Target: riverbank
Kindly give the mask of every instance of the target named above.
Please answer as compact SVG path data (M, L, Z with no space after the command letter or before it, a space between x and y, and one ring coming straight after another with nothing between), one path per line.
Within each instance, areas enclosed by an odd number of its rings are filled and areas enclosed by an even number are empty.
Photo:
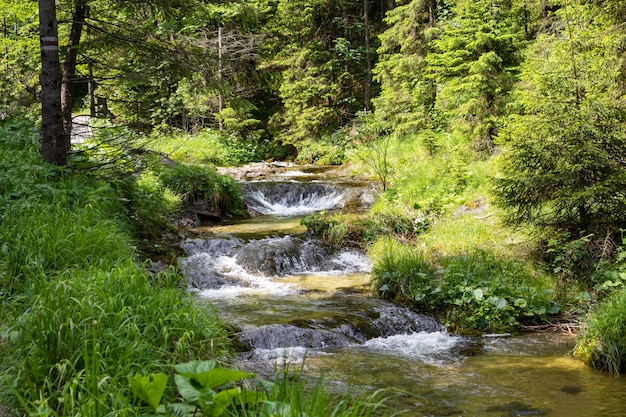
M205 395L234 401L232 413L254 413L261 407L268 416L274 408L289 409L312 416L343 415L367 416L380 406L381 397L354 398L329 396L321 386L311 388L302 378L278 378L276 383L258 380L251 375L222 367L232 365L233 351L229 324L217 317L211 307L197 302L175 269L165 268L149 271L140 249L161 233L168 195L153 170L143 170L140 175L129 174L124 163L116 173L110 169L102 176L88 172L62 170L42 163L36 146L39 132L29 124L5 121L0 127L1 165L0 222L0 297L0 410L9 416L34 415L60 416L125 414L129 416L160 412L198 415L207 404L198 402L198 395L189 397L174 381L174 370L187 369L186 378L196 377L190 368L228 376L223 382L236 382L247 377L255 393L222 383L206 388ZM211 178L196 189L184 189L197 192L233 185L230 180L211 182ZM228 207L230 199L212 200L219 208ZM186 402L181 404L179 392Z

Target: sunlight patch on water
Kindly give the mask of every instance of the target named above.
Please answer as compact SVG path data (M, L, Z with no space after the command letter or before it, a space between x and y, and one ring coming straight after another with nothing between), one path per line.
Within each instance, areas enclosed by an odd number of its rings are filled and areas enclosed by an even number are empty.
M200 233L229 234L253 235L256 234L267 234L271 233L276 234L300 234L306 232L306 227L301 224L301 217L269 216L264 216L230 224L203 226L194 229Z
M362 273L358 273L338 275L334 275L316 273L312 274L304 274L292 275L279 278L277 281L285 283L297 285L297 287L305 291L313 291L320 297L327 297L328 293L332 293L338 291L359 292L363 292L369 289L370 279L368 275Z

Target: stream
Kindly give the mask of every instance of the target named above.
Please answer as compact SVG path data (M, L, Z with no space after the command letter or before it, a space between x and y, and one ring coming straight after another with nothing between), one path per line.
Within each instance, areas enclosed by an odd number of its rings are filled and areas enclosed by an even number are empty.
M433 318L371 296L368 285L371 263L365 254L353 249L333 250L320 241L307 236L299 221L308 214L336 210L367 210L377 194L370 185L349 178L336 168L273 165L271 175L250 175L241 181L245 201L253 218L225 225L202 226L195 229L197 236L180 243L187 254L180 262L181 269L200 302L210 303L224 321L237 325L241 330L238 341L244 351L238 355L238 364L243 369L270 378L275 368L302 367L311 375L324 377L327 389L341 391L351 387L372 392L383 387L393 394L394 409L408 416L626 416L626 383L624 379L592 370L570 356L575 340L573 336L557 334L526 334L521 336L468 338L450 334Z

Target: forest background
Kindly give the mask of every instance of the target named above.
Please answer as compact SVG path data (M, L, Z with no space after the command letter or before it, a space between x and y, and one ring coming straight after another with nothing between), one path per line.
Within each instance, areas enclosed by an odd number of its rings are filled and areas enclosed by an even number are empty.
M402 1L259 0L218 2L194 0L107 1L63 0L56 2L60 45L61 107L64 124L62 152L46 153L45 139L39 149L44 160L61 168L27 176L5 169L2 205L5 231L3 295L14 298L30 287L19 279L33 272L19 266L26 250L9 234L8 219L18 216L13 200L36 195L23 190L35 176L47 180L72 172L112 184L119 201L126 204L126 230L138 240L152 238L189 191L217 202L224 216L240 210L236 186L206 166L228 166L263 160L293 160L304 163L347 164L356 172L368 172L381 183L383 192L367 216L339 215L329 220L314 216L304 221L311 230L334 244L359 241L375 260L373 280L377 294L437 314L452 331L508 331L536 326L583 325L575 353L592 365L619 374L626 366L626 290L626 269L622 234L626 225L625 34L626 5L620 0L424 0ZM0 81L0 115L6 136L20 135L32 142L27 123L40 120L40 50L38 2L1 0L3 77ZM71 131L79 114L88 115L93 138L85 143ZM155 151L184 164L171 171L149 163ZM214 185L201 187L189 180L200 177ZM70 194L79 196L81 184L74 181Z

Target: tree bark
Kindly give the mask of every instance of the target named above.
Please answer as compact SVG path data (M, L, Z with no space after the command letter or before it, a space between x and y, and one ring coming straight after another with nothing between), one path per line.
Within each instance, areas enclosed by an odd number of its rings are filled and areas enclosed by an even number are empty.
M223 47L223 28L221 25L218 29L218 80L219 84L218 89L218 111L222 112L224 106L223 101L223 97L221 91L223 84L224 79L223 74L224 74L223 63L224 48ZM218 121L218 127L221 132L224 128L221 116Z
M366 112L371 112L371 95L372 73L372 62L370 46L370 41L368 7L368 0L364 0L363 4L364 6L364 20L365 42L366 64L366 79L364 95L364 105Z
M41 154L45 162L61 166L66 165L67 161L67 140L64 134L61 106L61 79L58 49L58 30L55 5L55 0L39 0L40 40L41 71L40 75L42 115L41 138Z
M437 4L436 0L430 0L428 4L429 20L429 24L431 27L436 25L437 21Z
M86 0L76 0L75 5L69 39L66 48L66 53L64 62L61 89L61 105L63 117L64 130L68 144L68 150L70 147L70 139L72 127L72 118L73 96L76 79L76 70L78 49L85 21L87 10Z

